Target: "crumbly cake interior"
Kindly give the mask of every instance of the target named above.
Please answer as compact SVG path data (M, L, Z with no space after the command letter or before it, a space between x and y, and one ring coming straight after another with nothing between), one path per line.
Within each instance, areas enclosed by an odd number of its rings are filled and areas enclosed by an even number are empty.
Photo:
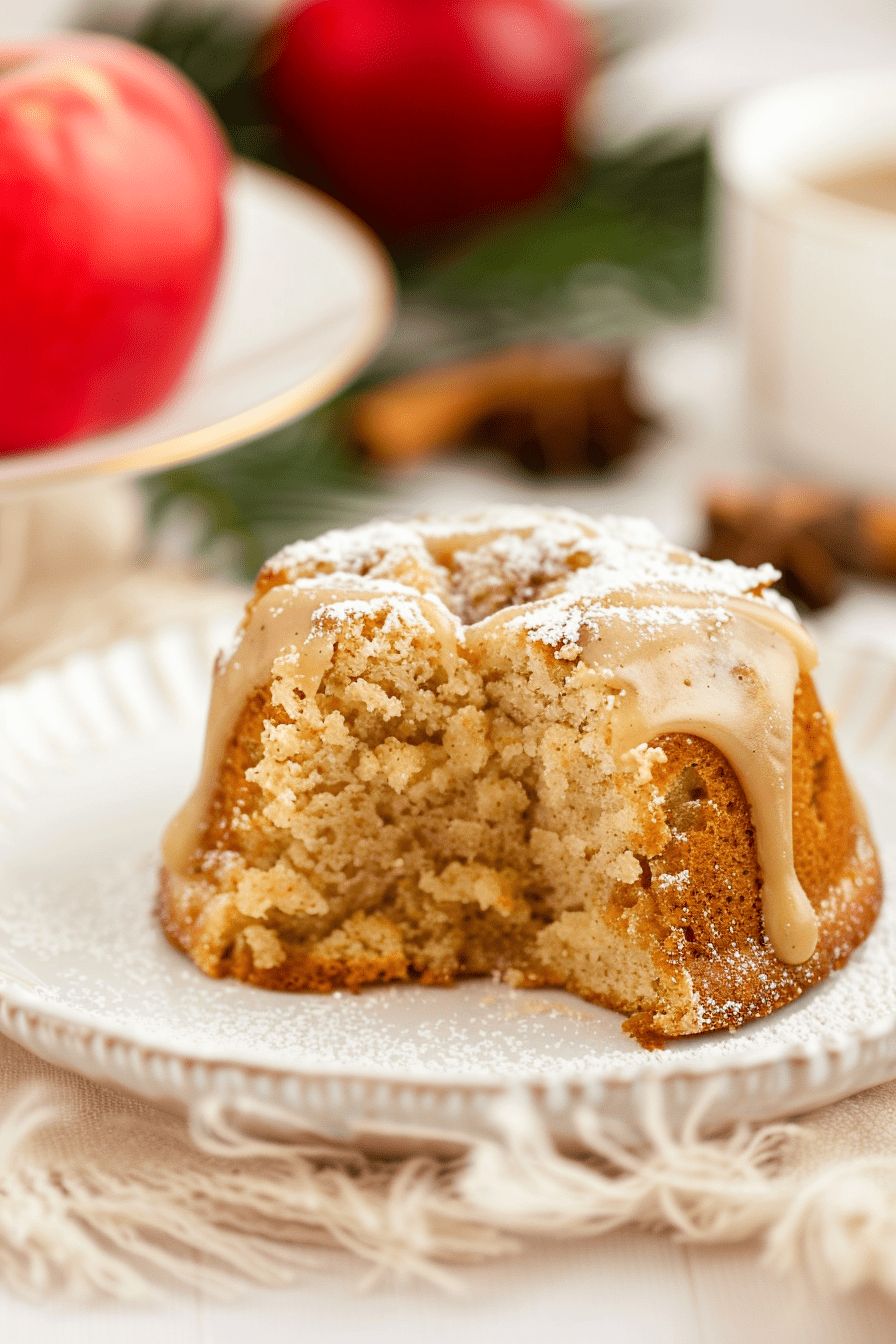
M719 748L695 733L667 732L622 753L611 749L624 683L582 658L582 623L629 595L683 584L705 604L707 591L760 603L774 573L714 565L668 547L648 525L526 512L525 516L368 527L288 548L262 570L231 665L246 655L254 605L270 600L308 600L315 609L308 640L284 648L237 708L193 844L169 837L160 903L165 932L209 975L233 975L270 988L319 991L417 977L427 984L449 984L458 976L497 974L514 986L561 986L630 1015L627 1029L643 1042L738 1024L787 1002L842 962L870 928L880 900L880 876L866 824L854 803L809 674L798 675L793 710L793 835L796 874L818 921L814 952L798 965L780 960L766 935L753 814L740 780ZM319 669L309 683L309 640L317 641ZM708 635L724 626L724 614L713 608ZM683 606L673 636L693 620Z

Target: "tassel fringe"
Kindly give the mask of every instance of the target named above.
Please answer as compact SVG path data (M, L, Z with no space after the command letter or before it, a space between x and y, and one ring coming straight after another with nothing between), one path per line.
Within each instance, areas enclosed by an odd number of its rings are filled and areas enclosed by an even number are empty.
M803 1269L818 1282L845 1292L871 1282L896 1296L896 1157L832 1164L814 1176L798 1178L782 1171L782 1158L802 1132L792 1125L741 1126L723 1138L701 1139L699 1123L712 1098L710 1089L678 1135L666 1123L658 1091L647 1096L645 1122L648 1144L636 1148L611 1135L597 1113L582 1106L573 1119L589 1157L575 1160L559 1154L525 1092L508 1092L493 1107L494 1139L476 1141L462 1161L418 1157L397 1161L370 1158L350 1147L306 1139L260 1137L258 1132L297 1133L295 1119L256 1105L234 1111L206 1104L193 1111L189 1137L165 1116L144 1159L133 1145L109 1143L101 1156L71 1140L77 1130L44 1088L18 1091L0 1119L0 1278L9 1288L36 1299L53 1293L77 1300L145 1301L171 1289L197 1288L222 1299L253 1286L280 1288L294 1284L334 1252L348 1253L367 1267L366 1287L387 1273L428 1281L450 1292L465 1288L458 1268L519 1251L526 1236L590 1239L627 1226L670 1232L690 1244L763 1238L767 1262L785 1270Z

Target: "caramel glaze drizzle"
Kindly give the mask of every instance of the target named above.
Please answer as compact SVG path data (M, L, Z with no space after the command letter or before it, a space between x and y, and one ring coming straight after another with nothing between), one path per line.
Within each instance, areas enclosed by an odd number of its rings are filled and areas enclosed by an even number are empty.
M702 603L692 594L679 593L659 609L662 620L645 623L647 598L637 622L626 619L627 612L616 609L593 622L593 634L583 646L582 661L606 674L621 688L613 723L613 749L618 755L666 733L690 733L719 747L739 778L753 815L758 857L763 879L762 898L764 929L779 960L789 964L802 964L814 954L818 936L818 919L795 873L792 822L792 744L794 696L800 672L810 672L818 660L815 647L804 628L776 609L748 599L728 598Z
M818 920L794 870L792 828L792 736L794 695L800 672L810 672L817 660L814 643L801 625L763 600L664 587L573 600L582 607L581 660L600 674L615 699L610 746L616 758L668 732L688 733L711 742L723 752L739 778L752 811L761 873L764 928L777 956L784 963L799 964L811 958L817 944ZM322 607L342 601L371 601L371 587L303 583L272 588L252 607L237 650L216 668L202 767L197 787L167 830L162 848L168 870L185 875L200 839L220 768L241 709L251 694L269 680L275 659L289 649L301 653L300 689L313 696L332 658L334 635L313 630L313 616ZM456 631L442 603L408 588L394 593L417 604L440 638L449 672L456 663ZM532 616L557 600L507 608L466 629L467 640L474 645L508 620L521 619L537 633Z

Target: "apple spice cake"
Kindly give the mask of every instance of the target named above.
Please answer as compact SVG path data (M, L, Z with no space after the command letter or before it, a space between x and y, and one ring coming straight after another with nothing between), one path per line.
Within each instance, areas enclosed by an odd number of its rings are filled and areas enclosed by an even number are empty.
M811 679L816 649L791 607L771 587L777 571L710 561L668 544L649 522L624 518L591 519L569 511L511 508L461 516L372 524L288 546L262 567L234 645L217 663L200 782L164 836L159 914L167 937L210 976L233 976L273 990L318 991L412 978L442 986L461 976L496 974L515 987L556 986L629 1015L624 1028L642 1043L735 1026L784 1005L843 963L871 929L883 893L878 862L862 808L850 789Z

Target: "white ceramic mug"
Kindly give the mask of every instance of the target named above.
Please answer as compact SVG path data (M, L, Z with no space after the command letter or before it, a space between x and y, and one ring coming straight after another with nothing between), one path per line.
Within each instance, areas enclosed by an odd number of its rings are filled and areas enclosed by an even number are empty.
M826 75L776 87L741 101L723 119L714 138L715 165L721 185L718 235L723 288L744 346L747 396L753 436L769 458L781 467L864 487L896 487L896 213L856 204L818 188L823 180L861 169L889 166L896 176L896 69Z

